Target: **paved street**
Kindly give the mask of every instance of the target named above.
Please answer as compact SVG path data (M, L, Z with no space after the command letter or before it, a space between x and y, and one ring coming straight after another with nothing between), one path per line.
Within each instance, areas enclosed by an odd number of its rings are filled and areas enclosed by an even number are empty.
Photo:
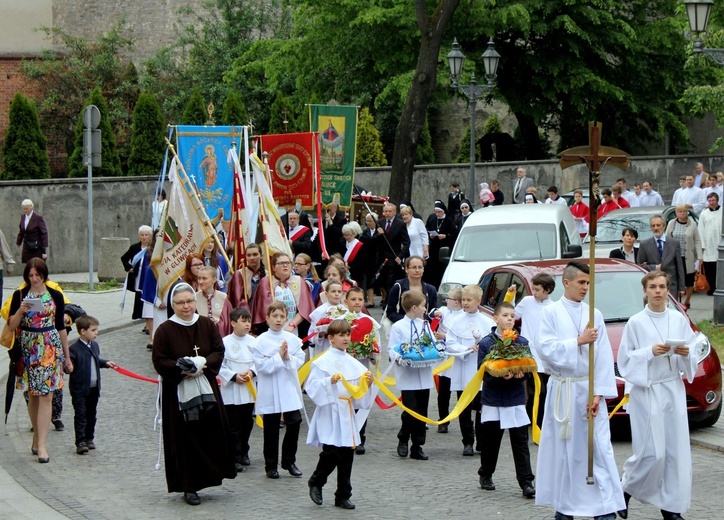
M104 370L97 436L98 449L83 457L74 453L70 399L66 392L64 419L68 429L63 432L51 431L49 443L51 464L39 465L29 451L31 439L28 419L18 395L4 435L0 439L0 465L18 482L43 502L69 518L134 518L175 519L182 515L189 518L280 517L292 508L297 518L412 518L464 518L473 514L487 518L552 518L551 509L534 507L532 502L522 498L514 477L509 445L504 441L495 481L498 489L493 492L481 491L476 474L479 458L464 458L457 424L451 425L450 434L442 435L431 429L425 448L431 459L426 462L399 459L395 453L398 411L374 409L368 424L368 454L356 457L353 473L354 501L359 508L352 513L333 508L334 485L325 486L326 504L320 508L308 500L306 480L316 463L318 449L301 445L298 464L306 476L297 480L284 472L280 481L265 479L261 457L261 430L255 429L251 442L252 466L223 486L201 492L202 506L194 508L185 505L180 494L167 494L163 470L154 471L158 449L158 434L152 430L156 385L123 377L110 370ZM721 518L724 507L724 498L718 491L724 478L724 454L694 447L694 491L691 518ZM99 336L102 354L134 372L155 377L140 324ZM639 519L661 518L653 507L634 503L631 517ZM615 447L619 468L630 453L630 442L618 442ZM532 457L535 462L536 447L531 445Z

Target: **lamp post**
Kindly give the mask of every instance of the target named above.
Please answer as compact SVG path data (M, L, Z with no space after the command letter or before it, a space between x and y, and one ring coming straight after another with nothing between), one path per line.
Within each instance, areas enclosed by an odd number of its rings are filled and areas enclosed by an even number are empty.
M473 72L469 85L460 85L458 81L463 68L465 57L456 39L454 39L452 51L447 56L450 69L452 87L465 95L469 100L471 123L469 185L468 197L477 192L475 176L475 154L476 132L475 122L476 118L476 106L479 96L486 90L494 88L500 56L495 50L492 38L490 37L487 50L482 55L485 71L485 77L487 84L478 85Z
M684 33L685 37L693 42L693 50L695 54L703 54L709 57L719 65L724 65L724 48L704 48L704 42L708 35L706 31L713 4L713 0L686 0L685 3L690 29ZM722 215L722 233L718 247L716 288L714 293L713 322L718 325L724 325L724 205L724 201L719 200L719 204Z

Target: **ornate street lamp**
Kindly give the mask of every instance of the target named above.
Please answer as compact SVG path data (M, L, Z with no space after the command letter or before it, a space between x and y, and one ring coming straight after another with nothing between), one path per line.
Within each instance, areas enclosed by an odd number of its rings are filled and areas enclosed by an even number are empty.
M685 37L693 42L694 53L706 55L720 65L724 65L724 49L704 48L704 42L707 37L707 27L712 7L714 4L713 0L685 0L685 4L690 27L690 31L684 33ZM719 200L722 214L722 233L718 249L716 288L714 293L713 320L716 325L724 325L724 206L724 201Z
M465 56L459 47L458 41L454 38L453 47L447 57L450 69L452 87L465 95L469 100L471 123L470 156L469 185L468 197L472 197L477 191L475 176L475 154L476 132L475 124L477 100L484 91L494 88L500 56L495 50L492 38L490 38L487 49L482 56L487 84L478 85L473 72L469 85L460 85L458 81L462 72Z

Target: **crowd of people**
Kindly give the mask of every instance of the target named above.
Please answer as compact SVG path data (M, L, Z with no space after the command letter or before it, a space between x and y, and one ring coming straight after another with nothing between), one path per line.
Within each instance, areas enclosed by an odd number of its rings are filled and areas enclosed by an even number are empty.
M145 319L153 365L159 374L167 491L182 493L189 506L202 503L197 491L219 485L251 464L249 439L255 420L264 425L263 455L266 477L279 479L278 466L296 478L304 474L295 461L304 412L304 391L317 407L309 423L308 444L321 447L319 463L308 481L310 500L323 504L322 489L336 467L338 474L334 506L353 510L351 476L354 456L366 454L365 423L372 403L370 387L383 348L394 368L402 411L396 454L424 462L430 390L435 386L432 364L409 364L404 349L436 346L455 360L439 377L437 433L447 433L452 391L460 400L489 354L510 338L517 347L529 349L545 388L542 393L542 434L535 478L528 448L530 375L521 370L498 376L485 373L481 390L458 413L464 457L480 453L479 484L483 490L495 490L494 476L503 432L509 431L517 478L523 497L554 507L557 520L589 515L597 519L627 518L630 497L660 508L665 519L678 519L690 506L691 470L687 428L664 429L664 420L685 424L686 402L679 369L690 381L697 367L689 349L695 339L680 314L667 311L667 291L690 300L694 273L703 266L708 277L716 275L716 247L721 229L720 207L721 177L702 174L702 180L690 175L675 196L677 217L666 225L660 215L650 219L654 237L635 247L638 231L627 227L614 256L642 264L648 272L641 281L647 306L625 326L619 357L619 372L630 382L633 452L620 479L613 455L604 400L617 396L612 352L600 312L590 329L585 298L589 285L588 266L570 261L563 276L564 295L557 303L549 300L556 283L546 274L533 279L533 295L515 303L515 286L490 318L479 310L483 293L476 284L452 291L445 302L438 301L437 289L445 267L439 260L440 248L451 247L474 206L453 182L447 201L435 200L433 213L424 221L411 204L384 203L381 217L367 211L362 224L348 221L333 203L317 228L306 213L289 207L283 219L293 254L277 253L264 259L263 244L246 246L246 266L232 273L217 240L208 240L200 253L187 256L184 274L161 299L149 264L156 236L149 226L138 227L138 239L120 259L128 273L127 290L134 292L133 319ZM31 450L42 464L50 461L47 443L54 394L63 389L63 373L69 374L78 455L93 449L101 368L115 368L114 362L99 357L98 320L85 314L74 320L81 339L68 346L66 298L48 278L46 224L26 199L16 245L22 245L25 285L13 293L5 318L17 344L13 354L23 367L18 387L27 392L34 435ZM661 201L648 180L628 191L623 178L602 192L606 209ZM549 186L545 203L537 200L533 180L519 167L511 196L514 203L566 204L555 186ZM595 416L594 487L584 483L588 412ZM498 182L481 183L480 209L505 201ZM594 402L588 405L588 345L596 343ZM583 234L588 212L578 189L571 210ZM381 324L368 315L379 293L384 312ZM0 253L9 264L12 257L0 234ZM654 449L643 440L653 435L664 449ZM325 240L330 258L321 258L320 232ZM684 339L675 345L665 343L671 336ZM690 216L690 210L699 216L699 227ZM285 429L280 454L280 425ZM665 487L651 486L652 476ZM653 407L652 398L667 404ZM697 183L708 183L706 193Z

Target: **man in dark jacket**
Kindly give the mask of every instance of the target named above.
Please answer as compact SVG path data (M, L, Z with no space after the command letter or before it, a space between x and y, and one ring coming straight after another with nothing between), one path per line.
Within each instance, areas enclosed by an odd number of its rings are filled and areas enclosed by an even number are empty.
M397 215L397 207L388 201L383 208L383 218L378 221L376 239L378 243L379 259L386 262L380 274L380 286L383 291L383 302L386 298L387 292L396 280L404 277L403 263L409 254L409 247L410 243L406 225Z

